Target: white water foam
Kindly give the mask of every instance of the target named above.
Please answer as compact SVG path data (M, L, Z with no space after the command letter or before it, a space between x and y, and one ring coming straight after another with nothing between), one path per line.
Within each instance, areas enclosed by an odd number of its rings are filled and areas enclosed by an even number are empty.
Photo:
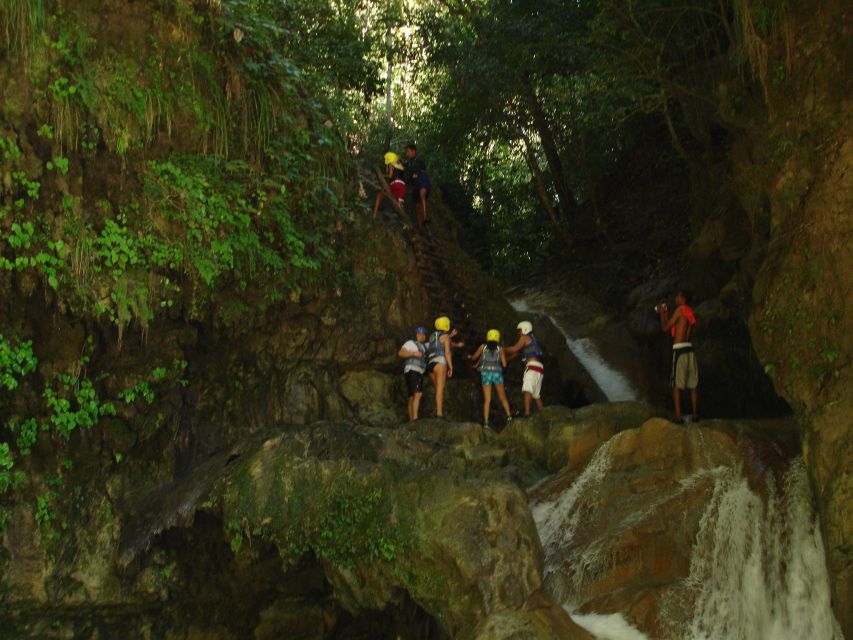
M649 637L629 624L622 615L617 613L609 614L591 614L572 613L567 611L574 622L588 631L598 640L649 640Z
M597 487L608 471L612 460L610 453L612 439L598 449L579 477L553 500L536 503L532 507L532 513L545 554L545 565L544 578L560 570L563 564L570 561L574 563L576 568L574 590L579 590L582 581L584 558L570 557L562 557L561 551L563 542L573 538L578 525L592 507L594 497ZM569 594L558 594L562 598Z
M661 613L677 640L844 640L831 610L828 579L819 525L812 506L810 489L802 459L793 462L778 491L775 480L768 473L765 497L752 490L740 469L728 467L703 468L681 481L672 498L694 486L697 481L712 480L711 493L691 553L689 575L661 605ZM590 517L599 485L611 470L610 449L619 434L602 446L576 480L554 498L534 504L532 509L546 556L545 571L546 583L576 622L600 640L649 640L617 613L576 613L586 576L596 575L610 562L605 551L610 536L618 535L655 513L655 508L666 496L637 510L612 515L599 537L572 548L581 525ZM667 612L687 610L673 619Z
M635 389L628 379L620 372L612 368L601 356L592 341L587 338L573 339L557 319L548 314L542 307L523 298L518 298L509 302L518 313L532 312L547 316L563 336L569 349L581 364L609 401L623 401L638 400L638 395Z
M733 472L717 481L694 546L686 588L696 594L693 616L685 635L689 640L717 640L721 638L767 640L841 640L843 636L830 608L830 593L823 546L818 522L811 505L811 494L804 466L801 459L793 463L785 478L781 495L769 484L769 496L766 501L751 490L742 474Z

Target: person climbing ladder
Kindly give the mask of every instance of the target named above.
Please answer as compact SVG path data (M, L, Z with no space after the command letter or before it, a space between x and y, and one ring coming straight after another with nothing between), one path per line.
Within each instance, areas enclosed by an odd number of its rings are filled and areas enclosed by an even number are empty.
M404 202L406 189L405 176L404 168L398 155L393 152L389 151L384 154L384 161L386 168L386 177L388 181L388 185L392 195L402 207ZM376 220L379 208L383 198L386 195L381 189L377 192L371 219Z
M500 344L500 332L494 328L487 332L487 342L479 346L476 352L468 357L472 360L478 361L476 365L480 373L484 399L483 410L483 427L489 430L489 416L492 392L492 386L495 389L508 421L512 419L510 408L504 387L503 372L507 365L505 353Z
M427 201L430 191L430 183L427 171L426 164L423 159L417 155L417 146L413 143L409 143L406 147L405 152L407 159L405 164L407 181L412 188L412 195L416 208L417 223L419 227L423 227L429 222L427 212Z

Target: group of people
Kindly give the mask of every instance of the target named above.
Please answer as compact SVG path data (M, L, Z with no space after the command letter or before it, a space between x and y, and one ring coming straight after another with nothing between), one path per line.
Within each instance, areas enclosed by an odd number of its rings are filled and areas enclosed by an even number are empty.
M411 190L412 197L415 207L418 227L424 227L429 221L427 213L427 201L430 191L430 183L425 161L418 155L416 143L409 143L405 149L405 160L401 161L399 155L391 151L386 152L384 156L385 174L390 192L400 206L404 205L407 188ZM375 221L385 192L378 190L376 196L372 216Z
M541 391L544 374L544 354L529 321L522 321L517 324L518 339L513 346L502 347L500 332L496 329L487 330L486 341L467 357L479 372L483 393L483 426L488 428L493 388L509 422L513 418L504 384L504 374L509 361L521 357L524 368L522 387L524 410L523 417L529 416L534 402L538 408L542 407ZM433 333L429 333L425 327L419 326L414 329L413 338L407 341L398 352L398 356L404 359L404 375L409 394L408 405L408 416L410 421L418 421L424 379L427 375L435 388L435 416L444 420L444 394L446 381L453 376L453 349L465 346L465 342L454 340L458 334L457 329L451 329L450 319L445 315L435 320Z
M522 388L524 418L530 415L533 402L542 409L542 384L544 377L544 353L529 321L520 321L517 326L518 339L511 347L501 346L501 333L496 329L487 330L485 343L481 344L467 358L479 372L483 393L483 425L488 429L493 389L508 421L513 418L504 383L504 375L509 362L520 356L524 369ZM412 338L399 349L398 356L404 359L404 375L408 391L408 417L410 421L418 420L425 376L430 378L435 390L435 416L444 420L444 402L446 381L453 376L453 349L464 347L465 343L455 339L459 332L452 328L450 318L442 315L436 319L431 333L423 326L416 327ZM696 319L695 313L688 303L689 295L683 290L675 295L676 308L671 314L666 303L657 304L654 309L659 316L662 331L669 333L672 339L672 361L670 378L676 422L698 422L698 366L691 338ZM681 394L689 390L692 412L687 418L682 416Z

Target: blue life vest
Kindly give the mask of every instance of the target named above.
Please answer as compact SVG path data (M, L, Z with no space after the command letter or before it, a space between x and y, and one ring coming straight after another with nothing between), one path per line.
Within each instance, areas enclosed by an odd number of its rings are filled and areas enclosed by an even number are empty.
M426 345L423 343L415 342L417 348L421 355L418 357L411 357L404 360L404 372L407 367L412 367L418 370L422 373L426 370Z
M484 347L478 366L478 370L481 372L502 372L503 370L501 359L501 347L497 346L494 350Z
M528 335L531 339L529 343L522 349L522 361L526 361L532 358L536 358L540 360L544 359L544 354L536 338L533 333L529 333Z
M444 346L439 338L447 332L441 331L434 331L429 337L427 343L427 350L428 358L430 363L437 361L440 359L445 360Z

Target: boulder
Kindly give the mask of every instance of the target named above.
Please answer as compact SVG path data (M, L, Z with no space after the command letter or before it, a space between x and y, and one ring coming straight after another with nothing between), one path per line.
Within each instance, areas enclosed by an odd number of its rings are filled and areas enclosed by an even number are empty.
M359 420L368 424L387 424L405 419L406 409L405 400L399 400L402 377L372 370L348 371L340 379L339 387L341 394L353 409Z
M521 609L542 583L542 550L525 494L513 483L464 477L448 466L455 456L478 455L483 432L477 425L423 422L406 431L370 429L368 437L378 442L429 435L433 442L442 439L455 444L443 445L443 469L425 469L416 465L401 466L401 457L392 464L367 460L361 455L357 461L338 454L348 449L343 439L324 437L323 458L300 453L313 450L312 442L331 427L318 425L307 435L284 434L268 440L226 471L215 491L232 549L254 548L253 538L274 544L287 565L312 552L320 561L337 600L351 613L382 609L398 600L403 591L430 613L449 634L470 626L496 611ZM307 438L307 446L294 447L291 440ZM453 446L463 449L454 455Z
M697 630L709 637L723 637L734 628L733 637L777 637L774 625L789 626L793 637L834 637L825 570L802 462L798 462L798 427L790 422L733 422L711 421L687 427L654 417L638 427L616 433L580 470L570 463L560 473L530 490L533 510L545 552L546 587L555 599L583 613L620 613L633 625L652 637L692 637ZM813 592L804 599L796 586L803 578L813 584Z
M650 417L664 413L659 409L639 402L617 402L602 404L596 404L573 410L559 406L548 406L528 419L517 419L510 422L500 435L501 440L515 445L523 455L552 472L556 471L569 464L576 467L586 462L598 447L617 432L639 426Z

